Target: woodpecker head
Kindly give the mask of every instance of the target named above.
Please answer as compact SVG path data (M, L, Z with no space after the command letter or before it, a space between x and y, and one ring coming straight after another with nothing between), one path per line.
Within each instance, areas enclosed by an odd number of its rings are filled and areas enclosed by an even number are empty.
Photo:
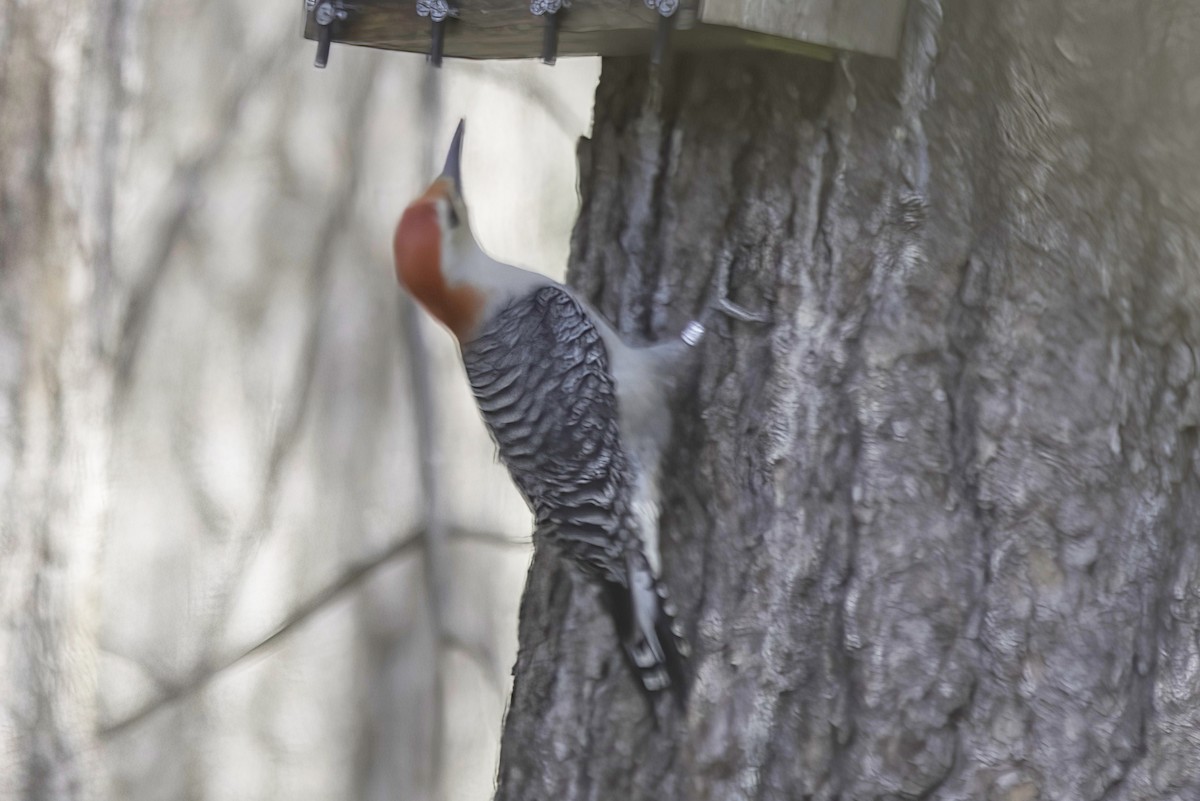
M461 154L465 125L465 119L458 125L442 172L418 199L406 208L396 228L393 242L396 274L401 285L436 318L448 327L460 341L469 340L480 320L485 300L481 287L472 284L462 266L480 252L471 233L461 189Z

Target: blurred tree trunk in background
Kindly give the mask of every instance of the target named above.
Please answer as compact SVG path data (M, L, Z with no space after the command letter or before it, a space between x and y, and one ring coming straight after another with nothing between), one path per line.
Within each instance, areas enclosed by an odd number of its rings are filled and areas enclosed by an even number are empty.
M1190 2L1116 5L1085 0L954 3L914 0L900 63L851 56L828 64L774 55L679 56L660 87L642 59L604 61L591 140L580 145L583 210L575 230L570 278L628 333L652 337L674 332L717 292L726 273L735 302L771 313L772 324L719 323L705 344L695 392L679 407L664 510L664 566L693 640L695 680L687 710L655 728L621 661L612 631L590 590L577 588L548 552L537 553L522 608L520 648L498 779L500 801L814 799L1194 799L1200 797L1200 542L1197 538L1200 304L1200 16Z
M405 321L391 265L390 232L401 209L437 173L449 132L465 112L482 133L467 147L480 228L498 256L561 272L574 208L573 144L587 123L597 64L448 64L432 72L422 56L337 47L326 71L311 68L315 45L300 38L301 2L45 0L0 3L0 801L342 799L426 801L486 796L491 789L515 640L517 599L528 561L528 512L493 456L449 337L409 310Z
M112 301L113 178L122 100L122 59L126 47L124 2L62 2L32 6L5 2L0 9L0 757L0 799L87 799L98 795L95 730L97 671L97 566L107 506L112 365L108 310Z

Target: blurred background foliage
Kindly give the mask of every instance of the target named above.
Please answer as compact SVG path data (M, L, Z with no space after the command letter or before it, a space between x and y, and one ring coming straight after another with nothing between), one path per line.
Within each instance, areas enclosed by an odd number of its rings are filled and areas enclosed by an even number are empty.
M302 39L299 0L251 3L156 0L127 10L115 207L114 284L127 297L115 359L113 455L108 524L100 559L99 761L113 799L465 799L490 797L516 639L517 604L529 556L529 515L500 466L474 409L450 338L399 296L391 268L390 235L400 211L436 173L457 118L468 117L465 182L481 241L495 256L561 275L576 207L574 142L588 131L598 60L565 60L552 70L532 62L448 63L436 72L421 57L335 46L328 70L312 68L315 45Z

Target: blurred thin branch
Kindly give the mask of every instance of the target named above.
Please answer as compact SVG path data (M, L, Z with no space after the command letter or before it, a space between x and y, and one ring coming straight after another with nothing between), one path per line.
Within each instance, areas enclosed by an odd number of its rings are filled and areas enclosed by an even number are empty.
M273 631L252 645L196 670L190 678L180 682L169 682L152 672L146 673L165 688L162 695L147 702L132 713L113 723L101 727L99 734L102 738L113 737L135 726L165 707L199 692L220 675L267 649L345 594L359 586L385 565L428 544L428 529L421 529L396 542L370 558L351 564L337 578L302 602L279 623ZM471 658L491 680L493 657L489 652L451 636L439 637L443 646L456 649ZM448 532L451 539L473 543L515 543L504 536L473 530L456 528Z
M170 443L172 456L180 466L185 490L196 512L206 535L213 537L221 535L228 530L230 524L229 515L212 491L200 468L195 452L197 434L190 418L181 414L170 434Z
M426 597L438 649L434 688L437 721L435 725L433 767L436 782L440 784L444 767L441 729L444 724L445 700L444 670L441 664L441 650L453 650L464 654L478 666L491 687L502 696L503 688L497 680L493 668L496 659L485 643L469 643L452 630L445 613L443 594L453 581L445 545L448 540L503 545L514 542L500 535L459 529L447 530L444 519L439 457L441 447L437 439L439 430L433 372L428 349L423 336L419 310L411 300L405 299L401 306L401 325L414 399L413 408L414 422L417 433L420 477L426 502L426 532L428 541L423 553L424 560Z
M467 542L491 547L521 549L528 549L532 547L532 540L507 537L502 535L465 529L457 529L452 532L452 538L457 541Z
M495 669L495 657L491 650L485 646L469 643L452 635L441 644L448 650L460 653L467 657L480 671L487 685L499 695L503 696L504 688Z
M122 401L130 388L132 373L142 346L147 321L154 303L163 294L158 290L168 270L175 246L187 230L188 218L202 199L201 186L211 169L240 131L239 122L248 100L257 90L274 85L268 80L285 61L292 49L291 35L264 48L251 67L237 72L238 80L226 95L216 116L212 136L198 152L176 168L158 206L168 209L153 232L154 239L147 260L130 291L120 323L120 334L116 344L114 390L114 409L119 413L124 406Z
M442 785L445 764L444 743L446 691L441 651L454 639L445 619L443 593L450 588L440 481L437 466L439 447L437 442L438 420L433 376L416 306L406 298L399 306L401 338L407 359L414 402L412 408L418 448L418 467L425 503L425 523L428 539L423 555L425 600L436 639L432 680L434 709L433 717L431 770L435 787ZM421 79L421 107L428 120L439 117L441 101L439 74L427 69ZM423 164L431 167L438 162L432 139L427 138L421 156Z
M205 642L217 642L216 632L222 627L239 591L246 567L259 544L271 527L284 466L297 443L310 406L317 373L319 350L323 338L329 275L334 249L353 214L353 204L362 174L362 163L372 91L378 60L370 59L367 72L347 106L343 160L345 164L338 186L329 201L317 235L308 277L308 302L312 312L312 321L306 331L299 358L298 377L293 388L284 396L289 400L274 431L264 469L262 488L246 531L237 541L226 576L228 584L217 595L217 607L211 617Z
M252 645L198 669L190 678L173 684L160 696L145 703L134 712L115 722L102 727L99 733L104 738L112 737L140 723L158 711L205 688L216 677L269 648L349 591L357 587L385 565L402 556L410 554L426 542L426 530L420 530L401 539L370 558L353 564L330 583L302 602L280 622L272 632Z
M132 668L143 679L153 684L155 690L163 690L173 685L166 675L168 671L164 666L152 664L150 660L146 658L132 655L106 641L99 641L98 646L98 652L111 659L123 664L127 668Z

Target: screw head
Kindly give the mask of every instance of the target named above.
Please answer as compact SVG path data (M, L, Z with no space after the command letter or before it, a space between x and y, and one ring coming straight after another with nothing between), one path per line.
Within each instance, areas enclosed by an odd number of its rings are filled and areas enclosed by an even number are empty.
M336 10L331 2L323 2L317 6L315 14L315 19L318 25L329 25L337 18Z

